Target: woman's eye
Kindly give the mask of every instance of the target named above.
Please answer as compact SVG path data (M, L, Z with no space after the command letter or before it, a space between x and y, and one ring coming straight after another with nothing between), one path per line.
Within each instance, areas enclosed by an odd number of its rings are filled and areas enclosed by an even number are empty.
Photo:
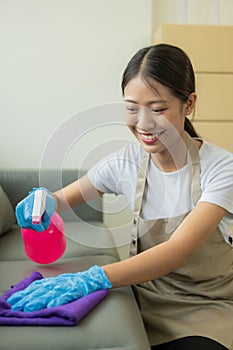
M163 108L159 109L151 109L151 112L155 114L159 114L163 112L165 109L166 108Z
M138 108L133 106L126 106L126 110L131 114L136 114L138 112Z

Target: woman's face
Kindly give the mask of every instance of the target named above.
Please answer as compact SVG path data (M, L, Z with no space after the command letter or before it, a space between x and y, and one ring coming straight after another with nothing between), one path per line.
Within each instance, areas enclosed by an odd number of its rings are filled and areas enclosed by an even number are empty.
M170 89L153 80L150 86L138 76L129 81L124 90L125 112L126 123L131 131L138 140L142 146L147 152L156 154L169 151L170 149L175 147L176 143L181 141L181 139L185 141L184 121L186 115L191 113L195 102L195 95L193 101L182 102L171 94Z

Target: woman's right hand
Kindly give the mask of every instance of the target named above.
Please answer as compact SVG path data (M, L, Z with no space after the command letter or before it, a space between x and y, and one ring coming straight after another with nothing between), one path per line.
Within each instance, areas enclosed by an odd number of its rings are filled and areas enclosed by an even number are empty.
M53 214L55 210L56 205L56 201L52 195L47 189L43 188L33 188L33 189L26 198L25 198L17 204L15 212L17 220L19 226L25 228L30 228L37 231L41 232L47 229L50 223L50 219ZM32 214L34 202L35 192L38 190L44 190L46 193L46 197L45 210L42 216L41 221L39 224L33 224L32 221Z

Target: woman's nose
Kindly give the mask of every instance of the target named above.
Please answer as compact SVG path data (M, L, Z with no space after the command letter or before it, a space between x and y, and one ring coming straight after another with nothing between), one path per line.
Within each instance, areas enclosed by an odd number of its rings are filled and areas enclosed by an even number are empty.
M138 114L137 127L146 131L148 131L155 128L156 124L154 120L151 112L150 109L149 109L145 107L141 107L139 112Z

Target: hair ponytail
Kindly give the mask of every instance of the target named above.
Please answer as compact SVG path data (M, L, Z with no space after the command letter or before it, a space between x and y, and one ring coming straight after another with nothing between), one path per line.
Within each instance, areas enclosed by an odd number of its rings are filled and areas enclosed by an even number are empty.
M184 128L187 133L192 137L199 137L199 136L194 127L191 121L186 117L185 118L185 123Z

